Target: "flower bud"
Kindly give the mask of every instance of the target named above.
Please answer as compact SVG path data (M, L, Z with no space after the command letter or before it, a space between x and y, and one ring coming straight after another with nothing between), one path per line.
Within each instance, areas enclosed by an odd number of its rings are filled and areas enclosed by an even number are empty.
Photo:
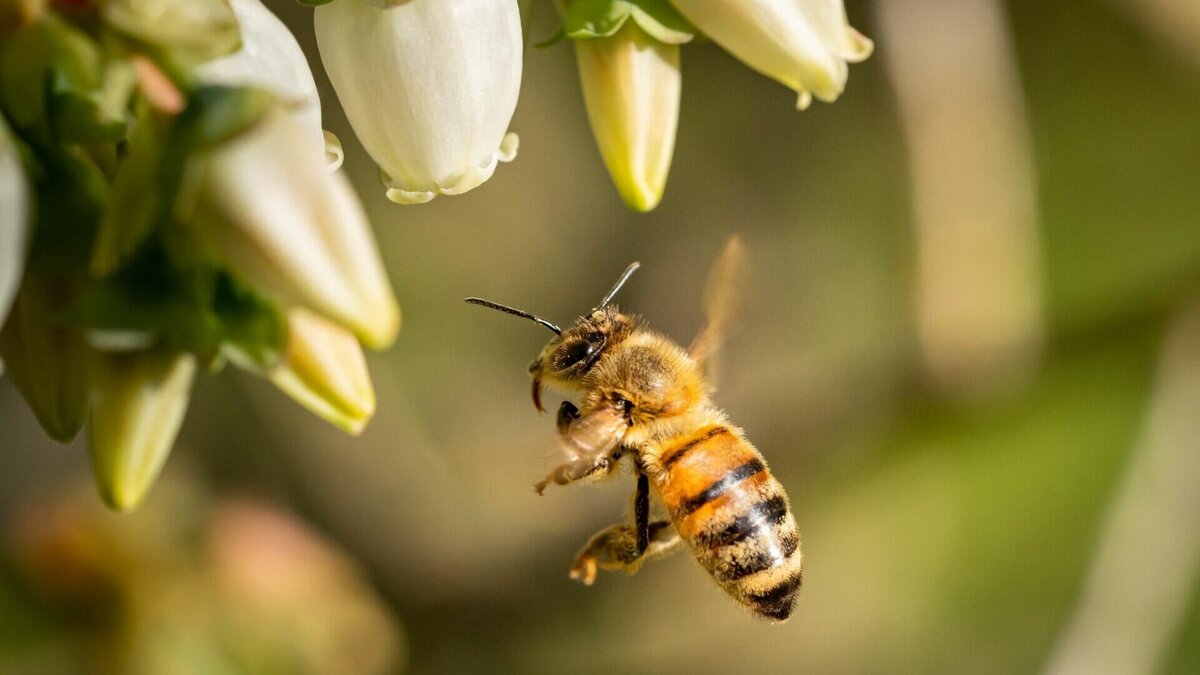
M675 141L681 91L679 45L662 43L645 33L636 21L630 20L613 37L575 40L578 68L590 124L606 166L622 198L630 208L644 212L652 210L661 200L671 162Z
M699 29L748 66L794 90L799 95L797 108L806 109L814 96L824 102L833 102L843 91L848 74L847 62L858 62L868 58L873 48L873 43L848 25L843 0L671 0L675 7Z
M91 349L85 341L81 327L62 321L63 311L70 305L74 294L67 283L32 273L27 275L0 335L0 354L15 385L48 435L56 440L66 443L74 439L86 419L91 388Z
M322 61L356 134L378 166L390 200L400 203L425 203L439 194L462 194L490 179L498 162L515 158L518 137L506 133L516 105L522 70L522 43L520 17L516 0L411 0L385 7L367 0L339 0L315 8L315 30Z
M112 509L127 512L137 507L157 478L173 446L188 406L191 387L197 368L196 358L190 354L156 350L146 352L97 354L96 381L90 429L93 472L102 498Z
M295 38L282 22L258 0L231 0L231 5L241 30L241 47L231 54L200 65L195 72L204 83L234 86L253 86L268 90L293 112L305 129L304 141L326 152L326 133L322 129L321 106L315 82L306 58ZM340 148L333 139L338 150L330 159L337 163L330 168L335 170L340 163Z
M0 327L2 327L21 282L27 248L29 222L29 187L20 158L2 118L0 118Z
M196 212L206 238L238 275L257 288L313 310L349 328L369 346L382 349L392 343L399 328L399 311L361 204L344 175L327 172L320 157L313 154L308 146L293 141L303 130L292 116L272 110L253 128L214 151L201 180Z
M334 425L353 435L360 433L375 411L375 395L361 347L353 335L317 315L300 308L293 308L288 313L288 342L282 362L268 373L270 381L307 409Z

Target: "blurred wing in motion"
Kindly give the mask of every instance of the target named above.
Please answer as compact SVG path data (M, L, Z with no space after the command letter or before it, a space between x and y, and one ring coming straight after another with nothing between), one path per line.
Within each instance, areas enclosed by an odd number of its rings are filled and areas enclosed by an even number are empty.
M737 296L741 289L745 255L741 240L738 235L734 235L729 240L709 275L704 298L706 323L688 349L689 355L696 361L710 371L709 360L721 347L734 312Z

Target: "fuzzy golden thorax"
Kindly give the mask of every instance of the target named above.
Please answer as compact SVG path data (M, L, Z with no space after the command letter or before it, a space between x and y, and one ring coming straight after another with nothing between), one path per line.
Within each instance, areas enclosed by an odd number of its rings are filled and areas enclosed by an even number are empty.
M569 329L549 342L529 367L534 380L534 402L540 408L540 386L544 384L564 393L582 393L582 407L585 411L608 405L625 409L631 426L650 425L663 419L682 415L707 397L707 389L697 364L672 340L647 328L640 318L620 313L615 307L608 307L581 318Z

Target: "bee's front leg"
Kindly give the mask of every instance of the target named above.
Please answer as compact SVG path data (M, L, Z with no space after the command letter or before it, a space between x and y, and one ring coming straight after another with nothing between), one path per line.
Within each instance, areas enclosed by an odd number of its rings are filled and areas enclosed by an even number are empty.
M614 469L621 454L619 444L627 425L620 414L608 408L603 408L581 415L577 407L568 401L564 401L558 411L556 423L560 444L569 460L557 467L542 480L535 484L535 488L540 495L550 483L565 485L584 478L600 478L606 476Z

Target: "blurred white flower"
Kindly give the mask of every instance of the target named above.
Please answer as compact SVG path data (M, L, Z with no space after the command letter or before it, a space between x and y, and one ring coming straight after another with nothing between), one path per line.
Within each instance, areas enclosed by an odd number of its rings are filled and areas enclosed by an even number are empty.
M643 212L652 210L660 201L664 190L675 144L681 91L680 48L677 44L666 44L650 36L635 21L629 20L617 34L607 38L574 40L581 83L590 123L602 156L619 193L629 207Z
M300 132L299 122L289 115L271 110L254 128L214 152L204 172L197 202L197 216L210 243L241 278L289 303L303 305L354 331L369 347L382 348L393 342L399 326L399 311L362 206L343 174L326 172L320 159L293 141Z
M521 22L516 0L410 0L384 7L366 0L338 0L315 9L315 30L322 61L356 134L378 166L390 200L400 203L423 203L440 194L460 194L473 189L492 176L498 161L510 161L516 154L517 136L506 132L516 106L522 70Z
M28 194L29 187L20 158L7 130L0 120L0 326L3 326L11 305L19 287L24 267L27 246L29 213Z
M317 315L301 308L294 308L288 311L288 343L282 361L267 374L271 382L303 406L332 424L353 435L360 433L375 412L375 394L362 350L354 335Z
M241 30L241 48L231 54L202 64L196 70L201 81L212 84L260 87L271 92L281 100L303 124L305 141L329 154L330 170L336 169L341 163L341 150L336 138L322 130L321 105L314 79L305 56L295 38L281 21L258 0L229 0ZM327 135L333 144L327 148Z
M190 353L147 352L98 355L90 429L93 471L101 496L109 506L118 511L130 511L138 506L157 478L172 448L188 407L191 387L197 368L196 358Z
M794 90L798 95L797 108L806 109L813 98L832 103L843 91L848 75L847 62L860 62L872 53L873 42L849 26L842 0L671 0L673 5L700 30L748 66Z

